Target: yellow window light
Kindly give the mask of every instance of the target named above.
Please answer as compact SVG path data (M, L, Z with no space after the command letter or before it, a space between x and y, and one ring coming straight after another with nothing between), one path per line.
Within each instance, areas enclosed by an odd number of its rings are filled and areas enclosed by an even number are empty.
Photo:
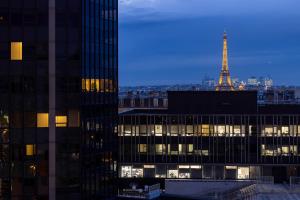
M56 116L56 127L67 127L67 116Z
M11 60L20 60L24 59L22 57L22 42L11 42Z
M35 145L33 144L27 144L26 147L26 156L31 156L35 155L35 151L36 153L35 149Z
M87 92L114 92L115 90L113 81L109 79L91 79L87 78L89 79L82 79L82 91Z
M37 127L42 128L44 128L49 126L49 121L48 123L49 119L49 114L47 113L37 113Z

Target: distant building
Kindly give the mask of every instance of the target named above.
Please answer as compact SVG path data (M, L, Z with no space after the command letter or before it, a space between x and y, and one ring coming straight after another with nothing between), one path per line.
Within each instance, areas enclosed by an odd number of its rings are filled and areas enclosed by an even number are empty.
M257 91L233 92L209 91L201 92L188 91L184 92L168 92L168 108L162 109L136 109L119 114L119 144L120 148L119 161L119 175L122 183L127 183L140 180L149 183L164 182L164 179L226 179L249 180L258 179L262 176L273 176L276 182L287 182L291 176L300 176L300 142L298 138L300 131L300 105L276 104L257 104Z
M203 89L207 90L212 89L214 89L216 85L216 83L214 79L206 76L202 81L202 83Z
M270 78L268 77L264 79L264 85L263 85L265 89L266 90L267 90L273 87L273 80Z
M255 87L259 86L259 82L257 78L255 77L252 77L248 78L247 82L247 86L250 87Z
M238 78L232 78L232 83L234 87L234 88L238 88L239 87L241 83Z

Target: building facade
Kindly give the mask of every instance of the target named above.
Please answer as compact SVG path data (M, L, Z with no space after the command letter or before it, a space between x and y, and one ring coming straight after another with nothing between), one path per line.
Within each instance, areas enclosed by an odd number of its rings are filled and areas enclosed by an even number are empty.
M91 0L87 1L83 0L83 33L82 37L84 41L82 56L83 57L82 82L82 87L83 91L82 98L82 118L81 122L83 132L81 157L82 163L82 199L104 199L109 198L117 194L117 187L116 183L117 173L117 152L118 142L117 131L118 109L118 0Z
M0 0L0 138L0 199L77 199L99 195L107 197L113 194L111 189L111 179L116 178L116 157L113 148L108 148L107 142L112 144L117 139L115 131L117 112L117 31L117 0Z
M203 179L256 179L262 176L272 176L276 182L288 181L289 176L300 176L300 124L300 105L267 105L257 104L257 92L169 92L169 109L161 110L154 109L150 110L133 110L120 114L119 121L119 176L125 183L142 177L151 182L157 182L169 178L184 179L188 178Z

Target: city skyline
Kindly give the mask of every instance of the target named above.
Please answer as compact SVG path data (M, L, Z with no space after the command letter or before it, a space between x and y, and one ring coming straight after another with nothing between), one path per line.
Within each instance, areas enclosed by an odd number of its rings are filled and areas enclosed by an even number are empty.
M224 11L220 12L221 8L216 8L210 3L200 3L192 0L188 4L181 1L144 1L133 0L129 1L120 1L120 86L154 85L169 84L184 84L199 83L202 77L206 75L217 79L222 62L222 34L225 28L228 34L228 49L229 65L232 76L241 79L245 79L251 76L272 76L277 85L300 85L297 76L300 59L300 40L296 37L300 34L299 23L296 19L299 15L295 9L299 3L295 1L276 2L269 6L270 1L266 0L259 2L248 2L242 5L233 6L234 0L224 5ZM186 11L179 10L180 6ZM248 5L249 9L245 10Z

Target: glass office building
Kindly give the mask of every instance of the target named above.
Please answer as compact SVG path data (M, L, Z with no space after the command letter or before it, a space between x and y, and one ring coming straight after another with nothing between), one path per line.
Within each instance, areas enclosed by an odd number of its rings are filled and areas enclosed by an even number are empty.
M118 138L115 132L117 113L117 69L118 63L117 28L117 0L0 0L0 199L69 199L92 198L98 196L105 198L113 195L114 189L111 182L116 176L116 148L113 147Z
M290 176L300 176L300 105L283 104L263 105L257 104L257 92L244 92L169 92L169 107L165 109L137 109L121 113L119 119L119 175L121 182L128 183L134 178L137 182L141 177L145 181L162 183L165 178L186 179L239 179L243 180L258 179L263 176L273 176L276 182L288 181Z

